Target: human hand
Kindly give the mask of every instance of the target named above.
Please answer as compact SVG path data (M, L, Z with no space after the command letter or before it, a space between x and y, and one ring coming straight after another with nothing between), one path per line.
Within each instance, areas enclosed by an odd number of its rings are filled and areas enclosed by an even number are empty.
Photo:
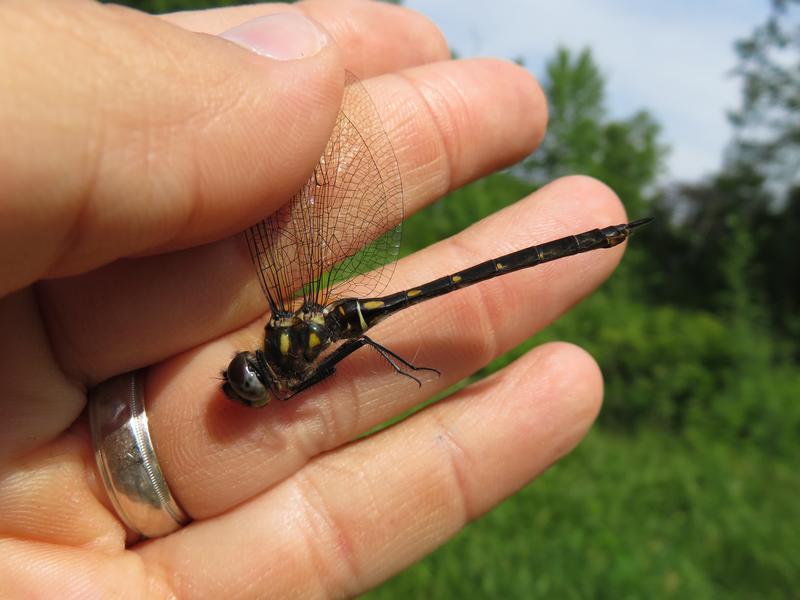
M577 257L490 281L409 310L381 325L374 334L401 354L444 373L421 388L394 374L373 354L360 351L342 363L336 375L291 401L252 411L224 398L214 377L236 351L256 347L263 330L263 299L241 240L233 235L279 207L305 180L324 146L337 113L344 67L360 76L376 104L397 154L408 215L451 189L527 156L543 135L547 111L540 91L525 70L500 60L450 61L442 36L425 19L401 7L359 2L306 2L291 7L266 5L154 17L95 3L6 2L0 8L0 242L3 260L0 270L0 596L48 596L345 596L373 587L444 542L465 524L531 480L576 444L595 416L603 390L600 375L589 355L565 343L541 346L502 371L372 437L352 441L473 371L554 319L605 279L621 256L618 250ZM114 375L145 366L149 426L167 482L194 523L163 538L135 543L115 514L97 477L84 412L87 389ZM390 287L399 290L530 244L626 219L610 190L587 178L566 178L446 241L399 262ZM309 15L329 33L302 24L313 47L302 59L275 60L199 31L216 35L257 16L279 12ZM286 16L250 26L272 42L293 23ZM298 32L272 53L296 53L302 48Z

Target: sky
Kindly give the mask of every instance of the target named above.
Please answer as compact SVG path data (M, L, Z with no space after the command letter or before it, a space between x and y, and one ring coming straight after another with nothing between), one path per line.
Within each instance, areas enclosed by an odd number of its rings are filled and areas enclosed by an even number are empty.
M724 114L738 105L740 94L739 81L730 74L736 63L733 41L747 35L767 18L769 0L674 0L667 2L632 0L405 0L403 4L428 16L442 29L450 45L461 57L492 56L514 59L520 57L534 74L541 77L546 62L559 44L576 51L589 46L607 81L607 107L611 117L624 118L643 108L653 114L663 127L663 141L670 147L665 178L693 181L713 172L721 165L722 153L732 133Z

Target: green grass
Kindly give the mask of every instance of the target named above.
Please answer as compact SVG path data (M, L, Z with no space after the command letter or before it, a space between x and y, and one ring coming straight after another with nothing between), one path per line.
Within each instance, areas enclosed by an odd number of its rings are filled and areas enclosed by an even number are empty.
M654 429L630 436L596 429L573 454L535 482L475 523L435 553L364 597L369 598L694 598L791 598L800 587L800 470L796 459L780 459L759 450L705 440L700 444L688 442Z

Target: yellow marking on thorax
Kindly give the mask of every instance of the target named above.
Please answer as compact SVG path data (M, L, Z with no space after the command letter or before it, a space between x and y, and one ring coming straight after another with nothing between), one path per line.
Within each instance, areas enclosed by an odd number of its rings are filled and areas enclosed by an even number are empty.
M288 332L283 332L280 334L279 345L279 350L281 354L285 356L288 355L290 347L290 340Z
M359 319L360 325L363 332L369 327L365 320L362 314L361 307L361 303L356 300L356 307ZM383 304L382 302L379 302L379 306ZM374 302L370 302L366 304L371 304Z
M309 348L313 348L319 345L320 345L321 341L319 337L316 333L312 332L311 332L309 336L308 345Z

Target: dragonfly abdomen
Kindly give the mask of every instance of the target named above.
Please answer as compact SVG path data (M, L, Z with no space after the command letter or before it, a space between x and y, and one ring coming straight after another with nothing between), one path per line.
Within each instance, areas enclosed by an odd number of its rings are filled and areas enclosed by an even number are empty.
M644 224L651 219L645 219L635 222L591 230L530 247L483 262L450 275L444 276L420 286L378 298L351 299L334 303L349 337L363 334L368 329L385 318L407 307L498 276L561 258L597 249L616 246L628 238L631 229Z

